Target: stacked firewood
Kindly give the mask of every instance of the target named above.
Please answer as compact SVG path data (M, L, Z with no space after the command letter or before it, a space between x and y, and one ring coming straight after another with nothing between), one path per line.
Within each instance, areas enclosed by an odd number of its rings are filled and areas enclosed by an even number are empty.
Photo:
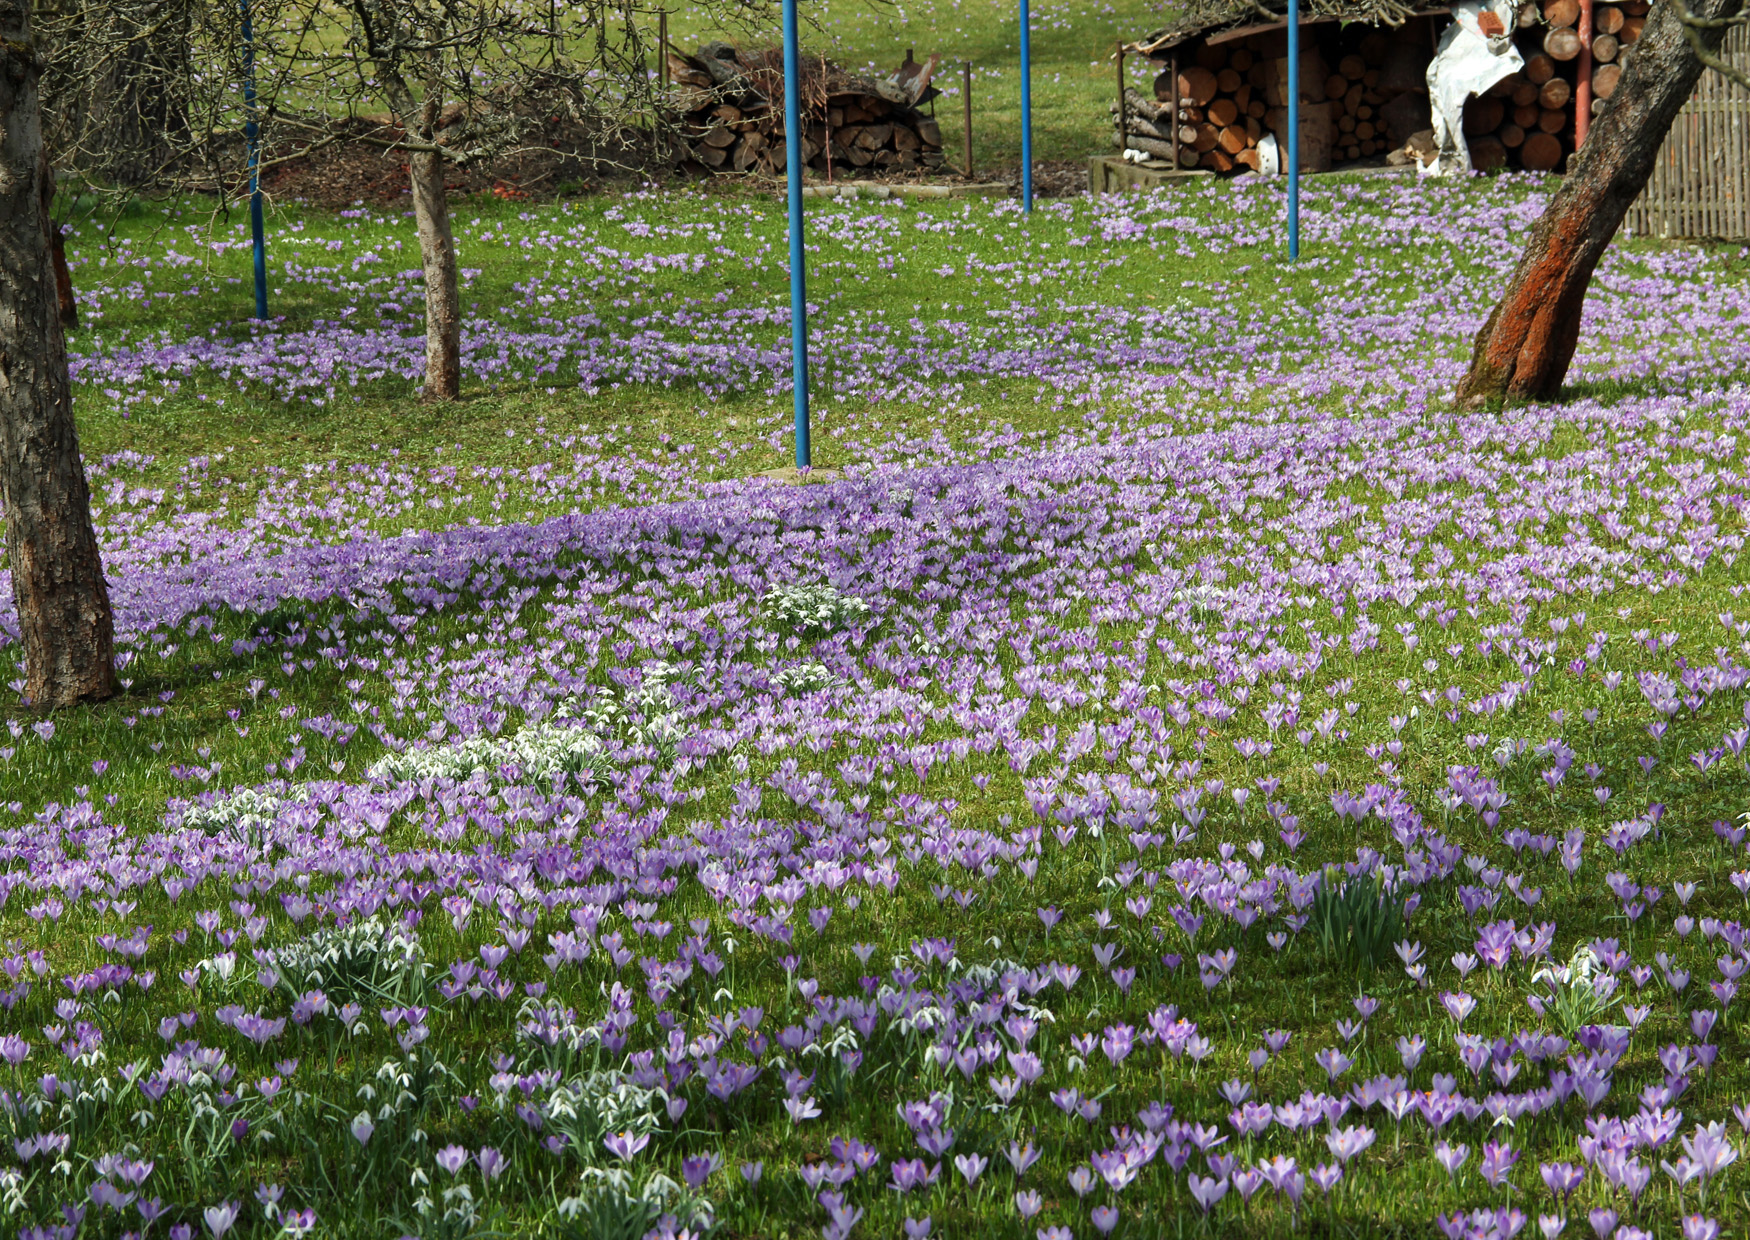
M1551 57L1539 52L1528 59L1524 70L1501 81L1484 96L1471 99L1466 105L1463 125L1473 165L1481 171L1515 165L1535 172L1555 170L1573 145L1573 94L1570 80L1557 74Z
M1185 49L1190 64L1156 77L1153 101L1134 91L1127 92L1124 125L1127 145L1160 158L1173 159L1176 138L1179 165L1223 172L1259 166L1259 146L1270 133L1286 147L1286 51L1267 35ZM1371 30L1329 64L1318 47L1303 48L1301 68L1302 98L1300 147L1303 166L1322 170L1335 161L1373 157L1402 146L1412 134L1429 126L1429 108L1425 86L1426 42L1402 30Z
M1202 167L1225 172L1240 166L1257 167L1257 148L1265 133L1271 98L1278 94L1276 64L1245 46L1199 48L1198 63L1180 71L1176 80L1171 70L1164 71L1155 79L1153 100L1132 89L1126 92L1126 128L1128 146L1168 160L1174 157L1175 128L1179 163L1184 167Z
M929 83L938 58L919 64L908 53L905 64L890 78L852 77L822 57L803 57L801 78L802 156L806 168L825 175L931 168L941 165L941 135L936 121L918 108L939 93ZM690 58L670 50L667 60L674 104L682 116L682 130L691 157L710 170L780 176L786 169L781 51L742 52L721 42L704 45Z
M1652 0L1592 0L1590 28L1581 35L1581 0L1521 0L1511 30L1491 11L1477 19L1486 34L1511 35L1524 63L1520 70L1466 103L1462 126L1474 165L1480 169L1559 170L1576 146L1576 109L1589 94L1591 115L1600 113L1617 88L1624 60L1641 35ZM1163 29L1135 46L1165 68L1154 81L1153 99L1134 89L1107 106L1123 145L1161 159L1220 172L1259 167L1273 135L1279 161L1286 151L1286 36L1280 29L1229 30L1187 39L1183 27ZM1377 156L1390 165L1433 158L1432 121L1426 76L1448 10L1438 9L1395 27L1321 24L1301 40L1299 153L1302 169L1316 171Z
M1649 0L1626 0L1619 4L1596 3L1593 7L1591 44L1593 107L1596 112L1614 91L1620 74L1622 54L1640 38L1650 7ZM1578 26L1580 14L1579 0L1547 0L1540 6L1533 0L1529 0L1520 8L1518 21L1522 31L1542 27L1542 53L1555 63L1568 64L1577 60L1583 47Z
M1536 171L1556 170L1574 149L1579 63L1583 47L1579 30L1580 0L1529 0L1518 10L1519 42L1525 58L1524 68L1466 106L1464 127L1474 166L1482 170L1510 166ZM1648 0L1626 0L1621 4L1594 4L1590 50L1591 111L1596 115L1615 91L1624 54L1640 36L1649 8Z

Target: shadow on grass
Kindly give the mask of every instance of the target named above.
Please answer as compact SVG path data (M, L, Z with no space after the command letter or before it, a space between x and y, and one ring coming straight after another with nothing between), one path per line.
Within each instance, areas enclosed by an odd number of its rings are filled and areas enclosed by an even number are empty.
M1679 389L1672 382L1656 373L1625 378L1584 379L1564 385L1558 398L1559 403L1587 400L1594 400L1606 404L1629 400L1651 399L1670 395Z
M1642 375L1584 378L1564 384L1558 399L1559 403L1591 399L1606 404L1635 400L1661 399L1696 394L1696 384L1683 378L1664 375L1655 370ZM1750 368L1738 367L1709 373L1705 390L1718 392L1750 381Z

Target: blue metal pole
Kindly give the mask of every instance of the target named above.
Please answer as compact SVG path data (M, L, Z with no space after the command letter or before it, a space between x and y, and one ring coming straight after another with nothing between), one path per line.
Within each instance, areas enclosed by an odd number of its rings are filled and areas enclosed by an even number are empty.
M1033 208L1033 166L1031 132L1030 49L1030 15L1029 0L1019 0L1021 98L1022 188L1023 211L1030 213Z
M247 120L245 129L250 206L256 319L265 320L268 316L266 259L262 200L259 185L259 132L256 103L253 39L249 0L240 0L243 53L243 87Z
M1298 0L1288 0L1287 15L1287 40L1288 80L1287 84L1288 134L1287 158L1288 170L1287 232L1289 260L1297 260L1299 255L1299 208L1300 184L1299 151L1300 129L1300 52Z
M795 460L798 470L811 467L807 357L807 318L802 190L803 171L800 99L797 0L783 0L782 13L784 52L786 160L789 232L795 438Z

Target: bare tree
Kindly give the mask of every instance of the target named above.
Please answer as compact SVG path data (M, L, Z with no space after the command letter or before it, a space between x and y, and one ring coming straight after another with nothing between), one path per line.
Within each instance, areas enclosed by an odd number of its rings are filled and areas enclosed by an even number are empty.
M514 53L519 41L538 34L495 0L341 0L340 9L350 21L350 36L344 48L327 55L318 41L292 48L291 62L317 65L347 111L374 94L388 104L399 133L375 132L368 139L405 152L425 282L426 330L425 400L453 400L461 394L460 305L457 254L449 214L446 178L450 165L488 157L515 143L520 128L510 107L490 108L480 97L478 84L522 67ZM317 133L332 122L305 116L287 119ZM305 27L320 32L323 23L307 22Z
M425 279L426 323L425 400L451 401L461 393L460 306L456 249L449 217L447 177L452 169L538 151L550 157L561 146L598 164L647 157L668 142L671 116L658 96L645 35L649 14L627 0L580 0L566 5L533 6L506 0L268 0L266 59L280 75L263 89L267 126L277 135L281 149L274 159L294 158L345 133L346 138L405 155ZM726 13L757 9L758 0L713 0ZM386 105L388 116L370 112Z
M223 17L227 6L203 4L200 0L36 0L31 24L39 63L39 95L43 140L56 183L75 187L89 217L141 194L189 187L190 155L213 135L195 129L202 103L222 99L231 76L223 70L206 80L196 67L196 58L215 49L213 34L231 24ZM79 320L59 222L70 217L75 194L62 194L55 202L51 245L62 326L74 330Z
M0 501L4 506L7 547L25 667L25 693L33 705L47 709L108 698L116 693L112 611L90 513L89 494L73 420L67 358L51 261L49 200L54 192L42 136L38 89L40 61L33 43L29 0L0 0Z
M405 157L424 271L427 316L425 398L450 401L460 393L460 305L456 249L449 218L447 176L459 168L532 154L638 167L674 145L675 116L659 92L648 38L656 10L639 8L637 0L581 0L550 6L511 0L250 0L253 42L245 47L236 5L205 0L41 0L50 10L41 35L47 142L57 169L100 200L119 201L145 193L205 192L224 204L242 193L246 180L245 123L259 120L264 171L345 142L368 145ZM737 23L761 12L766 0L707 0L703 12ZM246 60L254 66L256 108L246 113L241 86Z
M409 179L425 281L426 331L425 399L450 401L460 395L460 306L457 256L448 209L445 154L457 159L471 144L464 141L440 142L439 124L451 83L467 87L479 66L459 64L463 50L478 50L503 15L483 11L462 15L450 4L401 3L396 0L347 0L354 20L354 54L362 57L404 131L401 142L409 154ZM473 111L456 115L464 123L456 138L467 138Z
M186 13L180 0L37 0L32 22L40 64L39 91L44 141L53 162L94 182L138 186L149 182L157 165L167 157L175 132L183 127L177 66L188 58Z
M1660 0L1654 7L1607 107L1594 123L1585 145L1571 158L1568 174L1533 228L1505 292L1476 339L1470 369L1456 392L1460 402L1473 405L1501 399L1548 400L1558 397L1578 341L1585 295L1594 271L1627 212L1648 181L1664 138L1707 66L1745 80L1716 56L1727 28L1748 20L1742 0L1702 0L1693 11L1680 0Z

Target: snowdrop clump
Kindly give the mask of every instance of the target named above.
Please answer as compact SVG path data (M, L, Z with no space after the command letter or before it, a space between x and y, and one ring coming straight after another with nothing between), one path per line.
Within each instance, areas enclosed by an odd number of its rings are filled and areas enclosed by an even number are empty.
M548 719L536 720L507 735L476 734L440 745L413 746L383 756L369 767L370 778L387 783L405 780L438 779L462 781L481 776L494 779L506 768L514 768L523 779L546 780L560 773L580 778L585 785L595 783L601 771L615 762L612 746L652 747L666 763L673 760L676 744L686 736L669 683L678 673L660 661L645 668L643 683L635 688L559 703Z
M778 669L772 676L772 684L787 693L805 694L838 688L847 682L819 661Z
M1547 964L1533 972L1530 979L1533 985L1543 987L1543 993L1533 992L1527 996L1527 1004L1538 1014L1547 1016L1565 1036L1572 1037L1583 1027L1606 1024L1605 1018L1612 1006L1621 1002L1617 977L1608 970L1590 947L1582 945L1575 949L1565 965Z
M181 812L180 825L191 830L228 834L242 838L252 838L271 827L285 802L282 797L268 790L249 787L240 787L228 791L209 801L190 804Z
M872 614L872 608L861 598L843 593L829 583L808 585L796 584L771 588L761 599L761 611L774 625L801 633L830 633L865 623Z
M426 779L466 780L476 776L496 777L503 768L515 766L526 778L547 779L558 773L580 776L589 775L604 758L605 746L599 735L582 722L567 722L555 712L555 720L533 722L504 737L479 733L441 745L410 748L383 756L369 767L370 778L386 782Z
M337 1004L352 999L365 1000L393 990L398 979L421 965L421 946L419 936L374 916L337 927L322 927L271 950L265 959L295 996L302 991L320 991Z

